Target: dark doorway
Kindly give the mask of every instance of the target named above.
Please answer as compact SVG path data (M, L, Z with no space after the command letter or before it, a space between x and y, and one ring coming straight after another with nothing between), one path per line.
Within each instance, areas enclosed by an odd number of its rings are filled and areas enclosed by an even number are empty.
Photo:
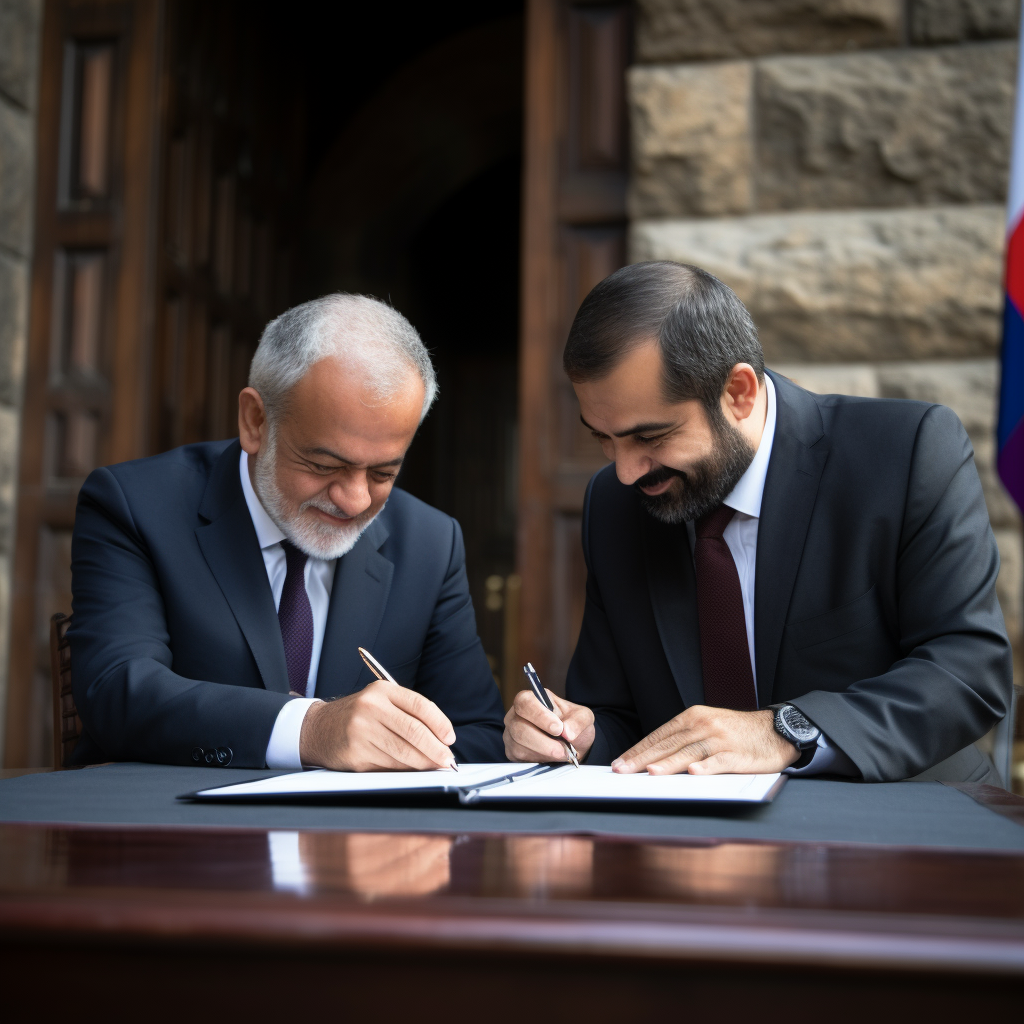
M518 630L515 558L520 200L521 195L523 23L520 3L445 6L442 13L415 4L358 13L359 29L325 22L319 27L307 83L307 181L294 301L336 290L364 292L388 300L415 324L432 354L439 373L440 396L411 449L398 485L457 519L463 529L468 574L481 637L497 678L511 676Z
M412 493L456 518L462 526L466 545L467 568L480 634L496 675L505 674L508 587L515 565L517 446L520 160L513 156L485 171L438 209L413 240L411 248L412 291L409 309L435 359L441 396L410 451L399 483Z

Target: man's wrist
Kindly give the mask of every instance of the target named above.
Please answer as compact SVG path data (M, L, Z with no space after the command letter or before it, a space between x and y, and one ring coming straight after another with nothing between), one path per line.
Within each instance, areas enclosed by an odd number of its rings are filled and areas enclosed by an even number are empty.
M316 700L310 705L303 720L299 740L299 746L301 762L304 767L319 767L323 761L319 723L327 704L322 700Z
M279 710L269 739L265 756L267 768L297 770L303 767L301 752L301 734L307 715L314 705L322 702L313 698L295 698L285 702Z
M775 728L774 721L775 711L771 708L766 708L750 713L759 716L764 723L768 742L777 752L782 766L781 770L791 766L801 758L801 751Z

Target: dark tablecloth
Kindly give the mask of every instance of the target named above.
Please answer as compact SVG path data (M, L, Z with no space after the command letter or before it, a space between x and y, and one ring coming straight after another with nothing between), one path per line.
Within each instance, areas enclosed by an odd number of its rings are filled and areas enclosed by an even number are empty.
M1024 827L985 808L961 792L934 782L877 784L817 779L790 779L772 804L740 809L698 807L666 813L630 812L608 809L500 810L468 808L234 804L224 805L193 804L176 799L179 795L218 785L264 777L281 772L127 764L118 764L73 771L21 776L0 781L0 822L142 825L379 831L483 833L561 833L685 839L700 838L842 842L1003 850L1024 850Z

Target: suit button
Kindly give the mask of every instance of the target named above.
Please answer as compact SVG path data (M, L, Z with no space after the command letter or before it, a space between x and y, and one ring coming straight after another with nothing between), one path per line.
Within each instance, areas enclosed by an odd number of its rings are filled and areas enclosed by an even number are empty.
M203 748L197 746L192 749L191 754L192 760L198 764L203 759L205 752Z
M232 759L233 753L230 747L219 747L216 751L216 759L218 764L223 767L229 765Z
M216 751L212 750L205 752L204 760L207 765L213 765L216 761Z

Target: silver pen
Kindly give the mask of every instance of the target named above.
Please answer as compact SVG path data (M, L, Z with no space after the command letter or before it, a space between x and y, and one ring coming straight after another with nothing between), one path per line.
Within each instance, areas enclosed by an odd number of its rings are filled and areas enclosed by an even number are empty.
M362 647L357 647L358 651L362 659L367 666L379 680L386 681L399 685L397 682L378 660L367 650ZM450 765L453 770L459 771L458 764L453 760Z
M535 696L547 710L557 715L556 710L541 682L532 664L528 662L522 669ZM572 743L562 737L558 737L567 749L568 758L577 769L580 767L578 754Z

